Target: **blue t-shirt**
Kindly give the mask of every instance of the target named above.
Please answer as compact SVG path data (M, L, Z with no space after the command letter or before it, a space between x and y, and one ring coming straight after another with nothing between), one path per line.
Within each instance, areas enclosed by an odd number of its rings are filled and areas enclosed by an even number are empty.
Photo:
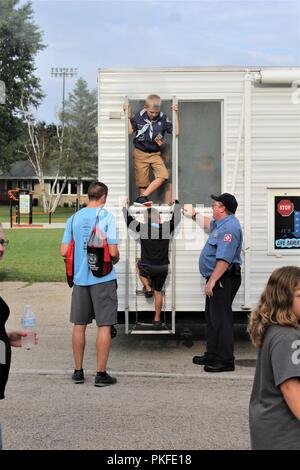
M116 224L114 215L105 209L95 208L84 208L68 219L62 241L63 244L67 244L72 240L71 229L71 224L73 228L73 236L75 243L74 266L74 285L87 286L110 281L116 279L116 275L115 268L107 275L101 278L95 277L91 272L88 265L87 252L87 244L96 222L97 213L99 212L99 222L98 226L105 235L108 244L118 244Z
M219 221L212 220L210 228L210 235L201 253L199 260L199 270L203 277L210 277L216 266L217 260L223 260L230 264L236 263L241 265L241 252L243 239L241 226L237 218L233 215L230 215Z

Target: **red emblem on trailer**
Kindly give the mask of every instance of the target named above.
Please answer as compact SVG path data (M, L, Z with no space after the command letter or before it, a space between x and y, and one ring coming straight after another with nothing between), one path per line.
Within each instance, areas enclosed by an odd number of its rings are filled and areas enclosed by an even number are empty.
M294 203L287 199L281 199L277 204L277 212L283 217L287 217L291 215L294 211Z
M231 242L232 240L232 234L225 234L223 239L225 243L226 242Z

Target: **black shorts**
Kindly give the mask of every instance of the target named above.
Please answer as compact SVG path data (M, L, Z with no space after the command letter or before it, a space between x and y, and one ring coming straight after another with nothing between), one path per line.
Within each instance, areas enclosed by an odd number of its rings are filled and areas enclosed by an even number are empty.
M144 277L149 277L151 282L151 286L152 286L154 290L160 292L162 289L168 274L168 265L149 265L139 262L138 265L140 275Z

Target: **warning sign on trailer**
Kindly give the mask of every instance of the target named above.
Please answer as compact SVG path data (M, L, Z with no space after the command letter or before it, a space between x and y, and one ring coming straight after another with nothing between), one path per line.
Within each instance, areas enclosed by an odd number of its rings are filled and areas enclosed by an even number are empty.
M274 204L275 202L275 226L274 235L275 233L274 248L277 249L284 249L288 250L295 249L300 249L300 196L275 196Z
M289 217L294 211L294 203L288 199L281 199L277 204L277 211L281 216L285 217Z

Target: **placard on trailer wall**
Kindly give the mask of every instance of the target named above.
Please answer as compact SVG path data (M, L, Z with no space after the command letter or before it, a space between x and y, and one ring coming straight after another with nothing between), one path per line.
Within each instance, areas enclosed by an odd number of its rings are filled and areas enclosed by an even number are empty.
M280 256L293 255L300 250L300 188L268 188L268 212L269 216L268 245L268 254L272 255L277 254Z

